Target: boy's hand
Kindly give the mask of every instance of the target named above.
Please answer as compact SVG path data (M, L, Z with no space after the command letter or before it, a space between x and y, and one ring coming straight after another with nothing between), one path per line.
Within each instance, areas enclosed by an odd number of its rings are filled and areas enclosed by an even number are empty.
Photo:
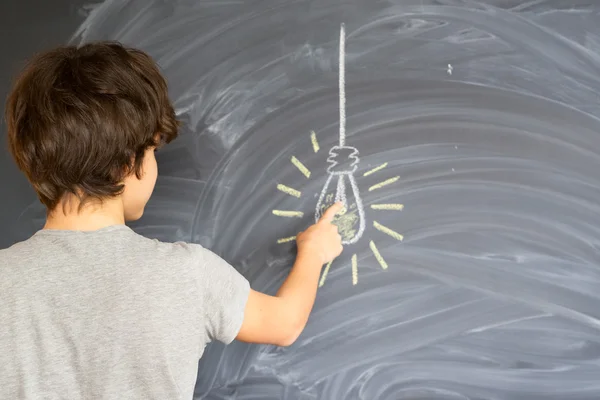
M343 208L343 204L339 202L333 205L324 212L319 221L297 235L297 239L298 255L305 254L313 254L318 256L322 261L321 266L332 261L341 254L343 249L342 244L342 239L337 227L332 222L336 214L340 212Z
M336 203L332 207L328 208L317 223L297 235L298 256L288 277L278 291L276 296L267 295L251 289L246 305L243 324L236 338L242 342L275 344L282 346L288 346L296 340L306 325L311 310L314 304L320 272L324 264L330 262L342 252L342 239L337 228L332 222L336 214L340 212L344 206L340 203Z

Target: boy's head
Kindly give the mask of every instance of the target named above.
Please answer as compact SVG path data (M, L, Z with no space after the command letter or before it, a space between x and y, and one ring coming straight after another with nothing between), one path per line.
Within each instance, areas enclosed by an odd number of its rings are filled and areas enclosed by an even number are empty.
M154 148L177 137L178 122L169 99L166 82L154 61L146 53L111 42L100 42L77 47L63 47L40 54L31 60L18 78L8 98L6 109L9 147L18 166L26 175L42 202L51 213L68 199L78 199L79 210L88 202L120 197L123 202L126 220L139 219L153 190L157 174Z

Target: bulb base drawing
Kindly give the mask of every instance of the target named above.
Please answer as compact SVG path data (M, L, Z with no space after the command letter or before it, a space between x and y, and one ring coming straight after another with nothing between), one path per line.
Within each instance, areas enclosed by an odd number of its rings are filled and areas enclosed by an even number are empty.
M326 159L329 164L327 171L329 174L336 175L344 175L353 174L356 170L358 166L359 160L358 156L359 154L358 150L352 146L334 146L329 151L329 157Z

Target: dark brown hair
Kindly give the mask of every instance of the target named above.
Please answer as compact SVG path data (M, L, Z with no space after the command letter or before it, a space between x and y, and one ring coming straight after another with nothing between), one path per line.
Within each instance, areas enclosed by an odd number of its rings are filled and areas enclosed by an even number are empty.
M122 180L133 172L140 179L144 153L148 148L170 142L177 136L178 122L168 96L167 85L156 64L147 53L112 42L96 42L79 47L65 46L38 55L29 61L17 79L8 98L5 114L8 128L9 148L19 168L24 172L36 191L41 202L51 211L57 206L66 194L78 196L82 204L92 198L100 200L120 194L123 189Z

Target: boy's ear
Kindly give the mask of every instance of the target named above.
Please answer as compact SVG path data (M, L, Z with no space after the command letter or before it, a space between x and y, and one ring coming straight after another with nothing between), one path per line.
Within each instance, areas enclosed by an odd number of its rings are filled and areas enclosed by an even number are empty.
M155 147L158 149L162 147L165 143L165 140L162 134L160 133L156 133L154 137L154 141L156 145Z
M126 179L131 177L132 175L136 175L135 160L135 155L133 155L130 159L128 165L123 166L119 172L119 174L122 178L121 179L121 184L124 184Z

